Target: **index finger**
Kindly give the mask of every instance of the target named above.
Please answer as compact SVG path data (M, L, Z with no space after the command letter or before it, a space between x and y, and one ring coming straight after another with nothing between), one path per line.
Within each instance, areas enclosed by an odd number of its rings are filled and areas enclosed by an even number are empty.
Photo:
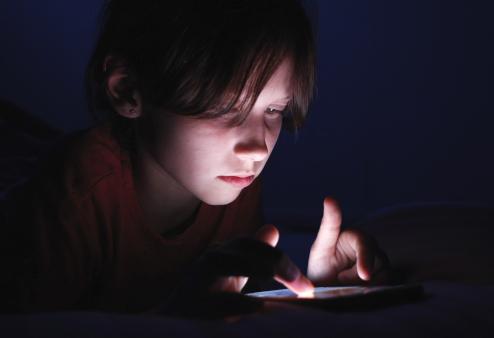
M238 238L216 247L204 253L201 258L197 263L196 271L202 278L205 283L209 284L219 277L238 276L261 278L273 278L298 294L310 292L313 290L313 285L290 259L287 255L280 250L269 245L259 240L247 238Z
M340 234L341 223L342 221L341 212L337 202L331 197L326 197L323 202L324 208L323 215L318 233L314 244L315 246L322 245L324 249L333 248L336 244Z
M274 279L288 288L298 295L304 294L308 294L313 293L314 289L314 285L286 255L283 255L276 268L275 271Z

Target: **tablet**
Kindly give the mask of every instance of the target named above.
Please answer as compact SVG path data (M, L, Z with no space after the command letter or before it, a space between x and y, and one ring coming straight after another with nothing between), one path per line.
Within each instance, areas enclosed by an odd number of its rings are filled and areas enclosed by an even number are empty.
M319 287L315 288L314 293L309 295L297 295L288 289L284 289L251 293L246 296L260 298L265 301L281 302L320 307L328 309L342 310L346 309L351 310L364 310L420 300L424 295L424 290L422 285L418 284L401 284L403 285L383 286L356 286L334 287Z

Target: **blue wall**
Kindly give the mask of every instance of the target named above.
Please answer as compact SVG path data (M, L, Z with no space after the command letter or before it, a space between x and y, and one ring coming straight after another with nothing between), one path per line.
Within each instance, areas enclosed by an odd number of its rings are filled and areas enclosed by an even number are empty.
M83 78L84 68L89 58L97 30L96 26L101 0L70 1L56 0L44 1L28 0L0 1L0 39L1 43L0 64L0 97L14 102L23 108L43 118L54 126L69 131L88 125L89 120L84 97Z
M322 211L322 199L327 193L340 200L348 223L378 208L401 203L433 201L480 202L494 205L493 121L493 30L488 2L423 0L378 1L364 0L327 1L319 0L319 72L318 93L306 128L296 137L284 134L265 172L265 202L269 221L315 226ZM0 58L0 97L14 102L58 127L70 131L86 126L90 122L85 107L83 88L83 72L95 38L97 17L102 0L88 0L79 2L19 0L0 3L0 40L2 44Z
M308 225L315 226L322 211L321 200L326 193L340 199L348 223L376 209L400 203L427 202L453 202L494 204L494 132L494 79L493 62L494 25L490 14L494 12L488 1L391 0L383 1L362 0L320 1L319 5L320 18L319 55L320 61L318 95L307 127L299 136L297 144L293 144L293 138L285 137L267 172L270 177L268 203L275 218L283 218L283 209L296 210L301 215L285 221L290 223L310 220Z

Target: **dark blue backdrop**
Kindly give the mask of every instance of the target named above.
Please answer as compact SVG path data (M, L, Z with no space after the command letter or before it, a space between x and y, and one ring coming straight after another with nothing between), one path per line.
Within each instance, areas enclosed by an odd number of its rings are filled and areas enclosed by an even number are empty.
M315 226L322 211L322 198L327 194L339 198L348 222L379 208L399 203L445 201L493 204L494 173L492 124L494 120L493 79L493 28L489 1L389 0L384 1L366 0L325 1L319 0L319 70L318 93L306 128L296 137L284 134L265 172L265 203L269 221ZM57 127L70 131L86 126L90 122L85 107L83 88L83 72L96 36L96 22L102 0L70 1L54 0L50 1L18 0L0 2L0 42L0 97L14 102Z

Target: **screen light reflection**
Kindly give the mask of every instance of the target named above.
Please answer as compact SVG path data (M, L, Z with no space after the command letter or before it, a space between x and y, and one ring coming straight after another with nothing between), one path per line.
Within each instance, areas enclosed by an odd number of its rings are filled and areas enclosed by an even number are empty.
M302 292L297 295L297 298L314 298L314 290L310 290Z

